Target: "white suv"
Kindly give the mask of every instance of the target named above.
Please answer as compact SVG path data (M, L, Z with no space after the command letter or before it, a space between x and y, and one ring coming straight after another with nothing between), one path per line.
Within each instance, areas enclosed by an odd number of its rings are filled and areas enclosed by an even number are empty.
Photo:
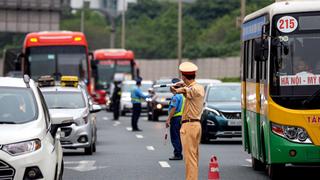
M53 114L50 116L43 97L37 86L27 75L22 78L6 78L0 77L0 164L0 179L12 180L33 179L43 179L58 180L62 179L63 171L63 157L61 145L59 139L60 134L58 131L59 127L69 125L74 122L72 118L62 114Z

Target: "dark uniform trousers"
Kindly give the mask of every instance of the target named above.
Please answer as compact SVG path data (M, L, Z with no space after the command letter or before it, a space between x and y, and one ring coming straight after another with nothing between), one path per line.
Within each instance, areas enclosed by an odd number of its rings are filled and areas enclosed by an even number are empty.
M132 123L132 129L135 130L139 129L138 126L138 122L141 112L141 103L133 103L133 111L131 123Z
M173 117L170 122L170 132L171 142L174 148L174 156L177 157L182 157L182 146L180 137L181 121L181 116L176 116L178 117Z

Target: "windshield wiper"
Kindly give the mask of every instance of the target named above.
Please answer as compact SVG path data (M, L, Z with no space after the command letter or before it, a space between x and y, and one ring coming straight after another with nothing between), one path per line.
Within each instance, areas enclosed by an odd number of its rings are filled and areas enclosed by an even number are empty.
M48 108L50 109L68 109L65 107L60 106L57 106L53 107Z
M0 124L17 124L15 122L11 121L0 121Z
M302 104L304 107L307 103L308 104L314 100L314 98L320 95L320 87L317 91L303 101L302 100Z

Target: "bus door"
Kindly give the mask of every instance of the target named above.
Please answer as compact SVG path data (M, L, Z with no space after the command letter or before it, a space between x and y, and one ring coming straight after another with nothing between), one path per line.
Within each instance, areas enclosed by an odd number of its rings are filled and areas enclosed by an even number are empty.
M247 42L248 43L247 71L246 95L247 96L246 100L247 110L246 115L248 127L249 137L249 143L250 151L253 157L260 160L262 152L261 143L261 136L262 120L263 114L262 116L261 110L262 104L261 99L264 98L264 94L265 84L265 79L263 75L263 67L266 62L258 58L259 51L261 42L260 43L260 38L256 38ZM265 103L265 101L262 102Z
M268 131L266 124L268 119L267 116L267 109L268 87L267 79L268 55L268 39L262 40L261 41L261 38L255 40L255 55L255 60L257 63L257 72L258 86L257 90L258 94L257 99L257 117L256 134L257 148L257 159L261 160L263 163L266 159L265 142L265 135ZM257 51L256 47L260 49Z

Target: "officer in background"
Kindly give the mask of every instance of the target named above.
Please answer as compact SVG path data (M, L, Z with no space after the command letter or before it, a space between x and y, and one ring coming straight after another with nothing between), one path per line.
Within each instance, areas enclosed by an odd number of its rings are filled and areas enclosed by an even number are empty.
M176 85L185 86L180 88L172 88L175 93L182 93L185 97L185 105L184 110L182 116L182 126L180 130L180 135L182 144L186 170L186 180L198 180L199 145L201 136L201 127L200 120L203 108L204 98L204 88L200 85L195 82L196 72L199 69L196 65L190 62L183 62L179 67L182 77L183 83L176 83Z
M132 127L132 131L142 131L142 130L138 128L138 122L141 112L141 104L142 100L144 100L150 96L148 96L143 94L142 90L140 89L142 80L141 76L136 79L136 87L133 88L131 92L131 101L133 105L133 110L131 122Z
M114 81L114 88L111 99L112 99L112 105L113 107L112 106L114 120L118 120L119 118L120 105L121 93L121 81Z
M173 93L173 97L171 99L169 106L169 115L166 121L166 128L170 127L170 132L171 142L174 148L174 156L168 159L171 160L181 160L183 159L182 152L182 148L180 136L181 122L181 118L184 107L185 99L182 94L178 94L174 92L172 88L170 88L171 92ZM171 80L173 84L174 84L181 81L179 80L181 79L175 78Z

